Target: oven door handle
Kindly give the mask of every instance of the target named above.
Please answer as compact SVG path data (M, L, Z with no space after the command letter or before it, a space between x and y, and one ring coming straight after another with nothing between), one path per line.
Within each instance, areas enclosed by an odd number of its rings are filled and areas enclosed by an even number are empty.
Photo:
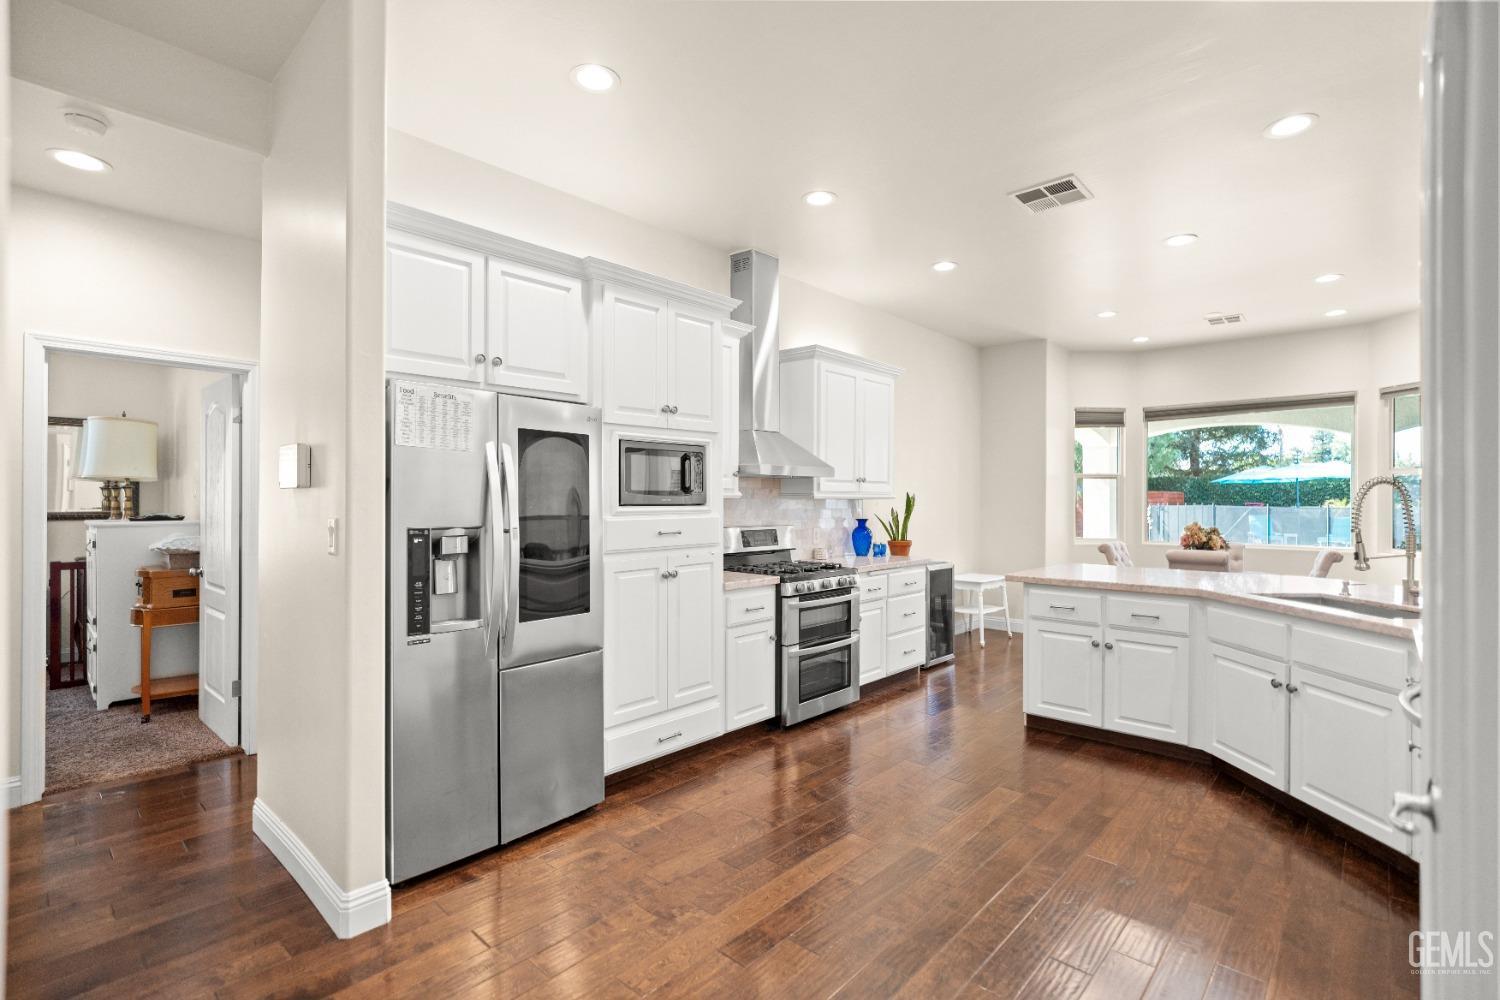
M796 601L789 610L797 610L820 607L842 602L854 603L858 597L853 591L833 597L810 601Z
M796 646L788 648L788 653L799 658L823 653L854 645L860 638L858 634L853 634L847 638L823 645L809 646Z

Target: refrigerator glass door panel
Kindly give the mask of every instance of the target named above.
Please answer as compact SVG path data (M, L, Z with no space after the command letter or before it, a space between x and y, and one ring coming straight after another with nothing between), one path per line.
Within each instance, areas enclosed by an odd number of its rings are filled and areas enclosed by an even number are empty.
M926 665L932 665L952 659L954 655L955 619L953 576L954 572L952 565L940 564L929 567L928 580L929 607L928 612L928 652Z
M598 483L599 410L574 404L501 395L499 399L499 440L506 452L502 480L504 520L508 533L500 546L506 564L500 578L508 592L500 603L506 612L499 660L505 668L601 649L603 629L599 597L602 585Z
M597 804L604 798L602 652L593 652L505 669L499 673L501 717L500 758L501 843L507 843Z

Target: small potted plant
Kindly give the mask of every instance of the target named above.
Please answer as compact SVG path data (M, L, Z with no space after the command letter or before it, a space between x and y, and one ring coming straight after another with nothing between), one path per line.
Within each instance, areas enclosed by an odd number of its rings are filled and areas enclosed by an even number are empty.
M905 496L904 516L892 507L889 520L879 515L875 515L889 539L890 552L894 556L909 556L912 543L908 536L911 518L915 504L915 496L909 492Z

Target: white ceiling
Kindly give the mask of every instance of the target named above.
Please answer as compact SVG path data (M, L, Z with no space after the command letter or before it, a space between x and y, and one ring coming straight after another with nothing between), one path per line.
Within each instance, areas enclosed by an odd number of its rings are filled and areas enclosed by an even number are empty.
M57 91L18 79L11 79L12 175L14 183L65 196L255 239L260 236L262 156L256 153L145 118L81 102ZM102 109L111 126L104 137L79 134L63 123L63 108ZM87 173L61 165L45 153L55 147L82 149L113 164L108 173Z
M1420 152L1419 62L1429 7L1415 3L680 3L634 0L393 0L389 21L389 122L394 127L726 251L752 245L779 254L787 274L978 344L1043 335L1074 347L1115 348L1144 333L1154 346L1365 320L1417 306ZM1097 199L1034 217L1006 198L1007 191L1077 172ZM586 61L608 64L624 81L614 94L589 96L570 83L569 68ZM1299 138L1269 142L1260 133L1272 120L1299 110L1319 113L1319 125ZM1211 311L1247 313L1246 327L1209 327L1201 317ZM807 209L799 196L819 187L839 193L831 208ZM1179 230L1201 234L1198 244L1173 251L1159 241ZM950 275L929 270L940 257L961 262ZM1349 277L1326 287L1310 279L1331 270ZM1341 320L1323 318L1333 306L1350 310Z
M271 81L310 23L322 0L61 0L68 5L266 81Z

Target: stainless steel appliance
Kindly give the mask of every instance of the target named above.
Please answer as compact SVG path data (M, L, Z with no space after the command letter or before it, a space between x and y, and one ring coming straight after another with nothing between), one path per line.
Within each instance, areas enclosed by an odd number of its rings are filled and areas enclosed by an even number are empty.
M598 481L598 412L582 406L393 379L387 384L389 573L387 864L395 883L509 841L591 806L603 799L602 629L599 501L592 484Z
M703 505L707 502L706 446L701 443L681 443L647 440L621 439L619 443L619 505L624 506L666 506Z
M936 562L927 565L928 623L928 643L926 667L953 660L955 656L954 566L949 563Z
M854 702L859 698L859 610L857 573L840 563L793 561L787 528L726 528L725 569L780 577L777 622L778 662L778 715L782 726L790 726Z

